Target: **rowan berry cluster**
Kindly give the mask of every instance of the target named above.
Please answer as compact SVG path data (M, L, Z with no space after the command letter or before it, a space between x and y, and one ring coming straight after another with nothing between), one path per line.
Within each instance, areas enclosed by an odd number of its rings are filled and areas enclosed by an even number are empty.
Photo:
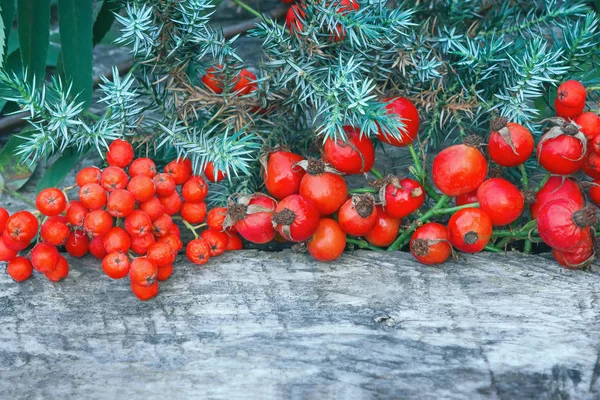
M77 188L79 200L68 201L67 192L56 188L43 189L36 198L37 212L20 211L10 216L6 210L0 208L0 229L2 236L0 243L0 261L8 262L7 272L15 281L23 281L31 276L33 269L43 273L52 281L58 281L68 276L69 265L58 249L63 247L71 257L82 257L89 253L102 261L102 269L112 279L129 278L133 293L143 301L158 294L158 281L165 281L171 276L177 255L183 248L180 229L174 220L179 219L196 235L198 230L208 225L199 238L189 243L186 251L191 261L197 264L205 264L210 258L229 250L241 250L242 242L234 232L225 233L222 228L223 210L215 209L208 211L205 201L209 188L203 177L192 175L192 163L186 159L175 160L166 165L163 172L158 172L156 165L150 158L134 158L134 149L128 141L116 140L110 145L106 155L107 167L102 170L96 167L85 167L76 174L76 186L67 189ZM206 178L212 181L223 179L225 175L209 164L204 171ZM36 241L27 257L18 257L18 252L23 251Z

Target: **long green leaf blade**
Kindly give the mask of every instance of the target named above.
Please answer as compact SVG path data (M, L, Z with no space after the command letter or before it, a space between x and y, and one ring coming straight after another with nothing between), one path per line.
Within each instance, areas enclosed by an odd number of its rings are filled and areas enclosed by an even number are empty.
M111 27L113 23L115 18L114 13L118 11L121 7L120 0L105 0L96 18L93 28L93 44L94 46L101 42L104 37Z
M28 79L35 77L37 85L42 83L45 76L46 60L49 44L50 18L50 0L18 0L17 16L20 48L23 65L28 71Z
M93 17L93 7L92 0L58 0L59 29L61 38L63 67L66 79L73 85L73 93L79 94L79 100L84 102L87 107L91 102L93 86L93 52L92 39Z
M16 0L0 0L0 16L3 22L4 39L2 43L6 43L5 51L3 57L0 57L0 65L2 65L2 61L5 60L8 55L8 41L11 32L16 11Z
M0 68L2 68L4 59L5 43L5 27L1 13L2 9L0 4Z

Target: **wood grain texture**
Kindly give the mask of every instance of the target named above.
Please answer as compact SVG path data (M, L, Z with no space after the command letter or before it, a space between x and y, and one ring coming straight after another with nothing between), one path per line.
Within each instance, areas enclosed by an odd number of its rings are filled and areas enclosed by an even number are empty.
M180 261L172 278L161 285L160 296L144 304L131 295L126 281L112 281L102 274L98 262L88 259L74 261L69 279L55 285L38 276L23 284L14 284L4 273L0 273L0 398L127 399L173 398L178 399L201 398L219 399L332 398L355 399L385 398L424 399L497 398L502 399L599 398L600 386L600 333L598 295L600 276L596 273L563 270L543 257L474 255L436 269L417 264L406 254L349 253L333 264L317 264L303 254L246 252L224 255L201 269Z

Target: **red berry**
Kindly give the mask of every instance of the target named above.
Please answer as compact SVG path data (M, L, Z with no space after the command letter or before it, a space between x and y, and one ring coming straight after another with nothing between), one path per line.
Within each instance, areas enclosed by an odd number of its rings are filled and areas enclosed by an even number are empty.
M160 237L165 236L170 233L171 228L173 224L172 218L168 214L164 214L153 222L152 232L155 237Z
M91 166L93 167L88 167L84 168L77 173L76 178L76 182L79 187L83 187L83 186L94 183L96 184L100 184L101 175L101 171L99 168Z
M148 259L154 263L158 267L164 266L172 264L175 260L176 254L172 247L166 243L153 243L149 248L147 254Z
M209 261L210 257L211 250L210 246L207 241L202 238L198 238L189 242L186 248L186 255L189 260L193 263L199 265L205 264Z
M600 179L600 155L593 151L589 151L585 157L582 167L583 172L588 176L594 179Z
M570 251L561 251L553 249L552 254L556 261L562 266L568 269L580 269L589 266L595 259L594 243L590 234L588 237L579 245Z
M274 224L278 232L287 240L295 242L302 242L309 239L315 232L319 224L320 218L320 214L318 209L314 202L308 198L301 195L290 195L280 201L272 218Z
M218 65L215 67L211 67L207 69L205 74L203 75L201 79L204 84L208 89L217 94L221 94L223 91L224 85L222 73L222 66Z
M482 251L489 242L492 235L492 222L490 218L484 211L474 208L458 210L450 219L448 223L448 236L450 243L460 251L468 253L474 253Z
M133 177L132 177L127 186L127 190L133 194L138 202L145 202L151 200L155 195L156 191L155 184L152 178L142 175L138 175Z
M138 237L131 237L131 250L135 253L139 255L146 255L148 250L152 244L156 242L154 235L152 233L148 233Z
M156 194L160 197L165 197L170 196L174 192L176 188L176 184L174 178L170 175L166 173L161 173L156 175L153 179L156 189Z
M367 241L373 245L379 247L386 247L392 244L398 236L402 221L401 219L392 217L384 211L381 206L377 206L377 221L374 227L364 236Z
M227 215L227 207L217 207L212 209L208 212L206 220L207 220L207 225L212 229L219 231L224 231L223 224Z
M278 150L270 153L263 157L265 167L263 174L265 185L270 194L277 199L282 199L291 195L299 193L300 185L306 171L295 164L303 160L301 156L287 151Z
M590 235L590 227L596 223L596 208L593 206L583 208L574 202L564 198L550 201L540 208L537 220L539 235L544 242L554 249L561 251L571 251L582 243Z
M574 80L570 80L563 83L558 87L557 92L557 99L563 106L573 108L579 108L583 109L585 105L587 93L585 87L581 82Z
M136 201L135 196L130 192L126 190L122 189L118 189L109 194L107 205L107 211L113 216L117 218L124 218L131 214L135 210Z
M485 179L487 174L487 163L485 158L481 152L477 148L464 144L449 146L440 152L433 161L432 174L435 185L439 188L441 192L448 196L456 196L468 193L476 190Z
M477 195L481 210L485 212L490 217L493 226L501 226L510 224L519 218L524 208L524 196L518 188L510 182L501 178L493 178L485 181L478 189Z
M126 218L124 223L126 231L133 237L139 237L152 232L152 222L149 216L144 212L140 210L135 210Z
M169 244L176 254L183 248L183 244L181 240L177 235L170 233L165 236L159 238L158 241L160 243L165 243Z
M106 205L107 201L107 196L106 192L104 188L98 184L94 183L89 183L80 188L79 193L79 198L81 203L87 208L91 210L97 210L102 208Z
M146 257L134 259L130 264L130 268L129 275L131 282L141 286L148 287L154 284L156 281L158 271L156 265Z
M202 232L201 237L209 244L210 248L210 256L213 257L218 256L225 252L227 245L228 241L228 237L226 233L217 230L209 229Z
M537 155L540 165L552 174L561 175L569 175L578 171L582 166L585 160L585 139L565 134L555 136L549 132L542 137L537 147Z
M371 141L366 135L362 136L360 130L356 128L348 126L343 126L347 136L347 142L340 140L335 141L331 139L326 140L324 146L325 161L329 163L337 170L348 175L355 174L366 173L373 167L375 156L374 147Z
M159 287L158 282L154 282L151 286L142 286L137 284L132 281L131 284L131 289L133 293L139 300L146 301L156 296L159 291Z
M9 217L9 214L5 208L0 207L0 234L2 234L5 228L7 221Z
M367 234L374 228L378 221L377 210L372 196L368 194L366 195L355 195L350 199L345 202L338 212L338 221L343 230L350 235L355 236L362 236Z
M392 177L386 186L384 191L380 192L380 197L382 197L383 208L387 214L394 218L403 218L415 212L422 206L425 201L425 191L422 185L418 182L409 178L400 179L396 177Z
M109 166L114 166L122 168L126 168L132 161L134 157L134 151L132 146L130 143L120 139L116 139L118 140L113 141L109 147L107 154L107 162Z
M65 247L67 251L71 256L79 258L84 256L88 253L89 247L89 239L83 230L75 230L70 233L65 244Z
M121 253L112 253L103 258L102 264L102 268L106 275L113 279L120 279L124 278L128 275L130 267L130 263L128 258L125 254Z
M113 227L104 235L103 242L104 247L107 253L116 253L114 252L127 253L131 246L131 239L127 232L123 228L117 227Z
M420 262L424 264L431 265L440 264L446 261L452 253L452 248L449 241L449 235L448 230L445 226L438 223L427 223L416 230L413 234L410 243L410 250L413 256Z
M218 182L222 180L226 177L226 174L220 170L215 170L215 166L212 162L208 162L205 167L204 174L207 179L212 182Z
M108 253L106 250L104 243L104 236L98 236L91 239L89 243L88 250L90 254L98 260L102 260Z
M67 209L67 213L66 214L67 220L72 226L77 227L82 227L84 222L85 217L88 213L88 209L79 201L71 201Z
M564 106L557 98L554 103L556 114L559 117L567 119L575 118L583 113L584 107L577 107L573 108Z
M262 194L255 194L250 196L245 196L239 199L237 204L231 205L228 209L228 218L237 232L245 239L253 243L260 244L264 244L273 240L277 234L272 223L272 216L277 207L277 202L269 196Z
M304 25L302 21L305 17L305 12L303 8L302 9L300 5L296 4L291 6L288 10L286 14L286 25L288 29L292 35L296 35L298 32L302 32L304 28Z
M38 271L43 273L53 271L57 266L59 259L60 255L57 249L53 246L46 243L39 243L31 250L31 261L34 268Z
M113 224L113 219L111 215L107 212L103 210L95 210L87 214L84 220L84 228L87 234L91 237L103 236L110 230Z
M10 277L17 282L21 282L27 280L31 276L33 271L33 267L31 263L27 258L23 257L15 257L9 262L6 270Z
M192 203L184 202L180 210L180 214L183 219L188 222L192 224L197 224L201 223L205 220L206 216L207 208L205 202L197 203Z
M172 176L177 186L178 185L182 185L188 181L192 175L193 170L192 166L192 162L188 159L183 158L170 162L165 168L165 173L166 173Z
M147 177L152 178L157 174L157 169L155 163L151 159L147 158L139 158L134 160L129 167L128 172L129 172L129 176L133 178L135 176L142 175Z
M179 239L181 236L181 232L179 226L176 224L174 223L171 225L170 232L168 233L176 235Z
M311 238L307 243L307 248L312 257L319 261L324 262L332 261L340 257L344 250L346 245L346 233L340 226L338 222L333 219L327 218L320 219L318 227Z
M504 119L498 119L492 123L498 131L492 131L488 143L488 148L490 156L494 162L503 167L514 167L523 164L532 155L534 148L534 140L530 130L519 124L510 122L506 123Z
M172 274L173 270L173 266L174 265L171 264L159 267L158 266L158 270L157 279L160 281L166 281Z
M64 212L66 208L67 202L66 198L64 194L61 190L54 188L49 188L41 191L38 195L36 199L36 208L45 215L50 217L59 215Z
M326 165L321 160L311 159L305 163L307 163L306 173L301 180L299 190L299 194L308 198L314 202L322 216L326 216L334 213L344 204L348 197L348 190L345 180L338 174L326 171Z
M48 218L44 223L41 228L40 234L43 241L51 245L55 246L59 246L63 245L66 241L70 233L70 229L67 224L67 218L58 216Z
M232 90L239 95L245 95L249 94L253 92L257 89L256 78L255 74L246 69L242 69L237 77L234 82L234 86L233 86Z
M146 212L153 222L159 218L165 214L165 210L159 198L153 197L151 200L144 202L139 205L139 210Z
M15 250L23 250L28 246L38 233L39 223L36 217L31 213L27 211L20 211L10 216L7 220L3 234L3 238L6 246Z
M460 206L464 205L471 204L478 202L477 191L477 190L464 194L456 196L455 200L456 206Z
M415 138L417 137L420 123L418 111L412 102L406 98L400 97L401 98L389 99L384 100L390 103L386 107L388 114L392 114L396 116L404 123L404 129L399 131L400 140L390 136L386 135L380 130L377 136L381 141L394 146L400 147L404 147L414 142Z
M17 257L18 253L18 250L14 250L6 246L6 245L3 237L1 241L0 239L0 261L5 262L9 262Z
M243 248L243 243L239 235L235 233L227 233L228 237L227 248L226 246L226 251L233 251L242 250Z
M592 151L600 155L600 134L598 135L596 135L588 144Z
M600 117L596 113L592 112L585 112L574 119L574 122L580 127L580 131L585 135L588 140L592 140L593 139L600 134Z
M583 196L577 184L573 180L560 176L554 176L549 178L545 185L540 189L536 195L536 202L530 205L530 214L532 219L536 219L540 208L550 201L557 199L568 199L576 203L578 206L583 207L585 203Z
M101 185L106 191L111 192L118 189L125 189L129 181L129 178L127 174L123 169L118 167L111 166L103 170L101 177Z
M53 282L57 282L67 277L69 273L69 265L67 261L63 256L59 256L59 259L56 268L52 271L45 272L44 274L49 280Z
M198 203L204 201L205 198L208 192L208 187L206 183L202 177L198 176L193 176L184 184L182 188L181 193L185 201L188 202Z
M166 197L160 197L159 200L163 207L165 213L172 216L179 212L181 208L183 203L177 191L174 191L170 196Z

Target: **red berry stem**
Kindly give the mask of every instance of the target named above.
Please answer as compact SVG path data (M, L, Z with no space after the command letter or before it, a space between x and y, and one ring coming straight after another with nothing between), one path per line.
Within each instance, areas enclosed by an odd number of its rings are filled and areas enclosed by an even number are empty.
M379 192L375 189L373 188L359 188L351 190L347 193L352 194L362 194L367 193L376 194Z
M350 238L346 238L346 243L354 245L362 249L369 249L375 251L385 251L384 249L371 245L367 242L363 240Z

